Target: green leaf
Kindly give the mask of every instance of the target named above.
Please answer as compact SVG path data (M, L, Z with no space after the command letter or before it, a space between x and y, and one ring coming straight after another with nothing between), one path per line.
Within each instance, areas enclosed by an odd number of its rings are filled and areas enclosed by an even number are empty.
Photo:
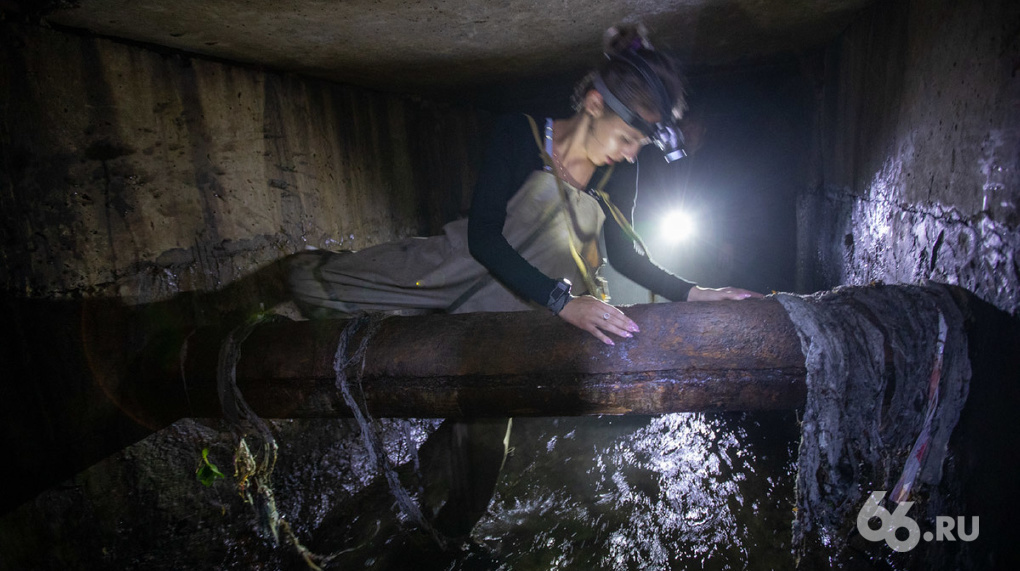
M202 449L202 463L196 472L196 478L205 486L210 486L218 479L225 478L225 475L219 470L217 466L208 459L209 448Z

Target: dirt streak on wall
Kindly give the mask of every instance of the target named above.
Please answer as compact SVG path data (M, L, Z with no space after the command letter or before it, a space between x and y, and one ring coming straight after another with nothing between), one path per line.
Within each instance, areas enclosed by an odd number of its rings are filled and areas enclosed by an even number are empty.
M470 184L478 122L473 112L443 108L407 98L174 54L160 53L136 46L32 27L4 25L0 33L0 220L0 287L24 296L115 296L141 303L164 299L181 291L217 289L282 256L304 248L357 249L399 237L433 232L457 213Z

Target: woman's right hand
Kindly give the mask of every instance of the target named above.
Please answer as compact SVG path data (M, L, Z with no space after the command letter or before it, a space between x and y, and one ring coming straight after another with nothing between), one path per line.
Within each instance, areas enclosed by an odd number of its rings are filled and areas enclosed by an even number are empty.
M734 287L712 288L707 288L698 286L694 286L688 293L687 301L710 301L731 300L754 299L760 299L764 297L761 293Z
M572 325L588 332L607 345L616 345L604 332L609 333L625 338L630 338L639 331L637 324L626 316L621 310L603 302L590 295L585 295L569 300L558 315Z

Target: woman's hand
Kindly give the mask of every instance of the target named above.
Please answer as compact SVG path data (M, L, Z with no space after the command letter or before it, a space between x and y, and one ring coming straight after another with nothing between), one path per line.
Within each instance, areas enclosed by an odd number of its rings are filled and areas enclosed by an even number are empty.
M589 295L572 298L557 315L569 323L590 333L604 343L610 345L616 345L603 331L625 338L629 338L639 331L637 324L630 319L620 310Z
M756 292L732 287L714 288L706 288L698 286L694 286L688 293L688 301L708 301L729 300L758 299L765 297L761 294Z

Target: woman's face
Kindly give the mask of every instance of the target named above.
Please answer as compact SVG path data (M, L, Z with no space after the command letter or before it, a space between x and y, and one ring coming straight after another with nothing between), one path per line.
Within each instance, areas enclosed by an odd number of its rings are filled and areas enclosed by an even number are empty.
M590 126L587 147L589 158L596 165L611 165L615 163L624 161L633 162L641 148L650 141L642 132L626 123L616 114L602 108L600 113L594 115ZM657 115L653 115L642 112L642 117L647 121L654 124L659 119Z

